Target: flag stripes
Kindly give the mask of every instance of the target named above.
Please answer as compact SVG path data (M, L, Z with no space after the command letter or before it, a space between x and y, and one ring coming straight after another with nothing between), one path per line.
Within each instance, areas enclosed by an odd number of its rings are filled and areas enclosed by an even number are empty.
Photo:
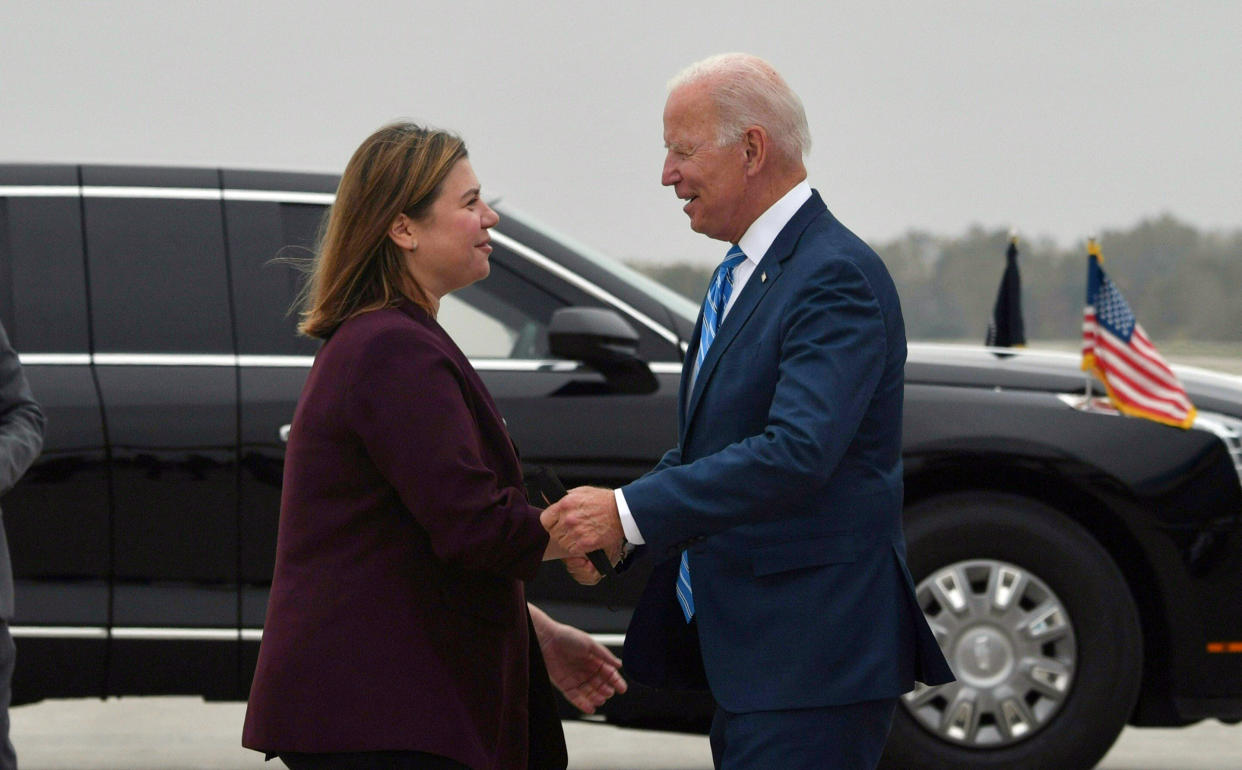
M1095 373L1104 384L1111 402L1121 412L1184 428L1193 424L1196 412L1179 380L1156 350L1118 289L1100 267L1098 246L1093 242L1089 243L1087 294L1083 325L1082 369Z
M1094 353L1087 353L1099 358L1103 355L1098 351L1102 347L1109 356L1107 360L1109 367L1143 393L1151 397L1182 403L1188 408L1189 402L1172 372L1154 365L1150 359L1136 356L1125 344L1106 330L1096 329L1096 348Z

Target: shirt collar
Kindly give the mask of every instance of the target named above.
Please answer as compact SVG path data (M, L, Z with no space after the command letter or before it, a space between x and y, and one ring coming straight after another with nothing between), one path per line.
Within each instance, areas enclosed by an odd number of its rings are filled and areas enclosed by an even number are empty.
M809 182L804 179L785 194L754 221L742 236L737 245L743 250L749 261L757 265L770 248L781 231L806 201L810 199L812 192Z

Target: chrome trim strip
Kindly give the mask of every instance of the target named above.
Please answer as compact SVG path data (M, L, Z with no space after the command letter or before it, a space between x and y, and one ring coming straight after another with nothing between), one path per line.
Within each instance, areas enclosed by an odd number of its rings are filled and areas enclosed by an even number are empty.
M638 310L610 293L527 246L493 229L490 234L492 238L521 256L537 264L572 284L623 311L674 345L680 343L677 335Z
M233 641L239 638L243 641L261 641L263 628L202 628L118 627L112 629L111 635L113 639L160 641ZM13 637L22 638L108 639L108 629L103 626L76 627L72 626L28 626L16 625L9 628ZM591 634L591 638L605 646L619 647L624 645L625 633Z
M170 628L148 627L116 627L111 630L111 638L125 640L178 641L236 641L240 636L238 630L230 628ZM92 639L103 640L109 637L108 629L104 626L73 627L69 626L11 626L9 631L16 638Z
M309 368L314 362L314 356L242 355L220 354L159 354L113 353L79 354L37 353L18 355L22 365L87 365L92 364L112 366L227 366L283 368Z
M301 368L308 368L312 366L314 361L314 356L293 356L271 355L244 354L237 356L237 364L242 367Z
M625 633L601 634L590 634L591 638L601 645L615 647L623 647L625 639ZM242 641L255 642L261 641L263 633L262 628L243 628L241 631L241 637Z
M94 353L93 360L96 365L107 366L203 366L230 367L238 365L238 356L230 354L148 354L126 353Z
M223 200L230 201L292 203L330 205L334 203L335 193L320 193L289 191L243 190L227 188L223 190Z
M332 205L336 194L278 190L257 190L226 188L178 188L134 186L111 186L89 185L85 186L49 185L0 185L0 197L75 197L82 196L104 198L149 198L242 201Z
M78 197L81 189L77 186L38 186L0 185L0 197Z
M16 625L10 627L11 635L15 638L52 638L75 639L107 639L107 627L99 626L82 627L56 626L26 626Z
M225 628L169 628L147 627L114 627L111 634L112 638L126 640L167 641L236 641L240 638L239 629Z
M72 353L25 353L18 356L23 366L84 366L93 363L102 366L237 366L245 368L310 368L314 361L314 356L293 356L245 354L241 355L219 354L159 354L113 353L80 354ZM470 360L477 371L537 371L570 372L585 368L581 362L558 359L494 359L483 358ZM651 370L657 374L681 374L683 364L665 361L649 363Z
M570 372L585 368L581 362L558 359L504 359L483 358L479 359L470 359L471 365L478 371L549 371Z
M19 361L23 366L46 365L59 366L68 365L82 366L91 364L91 358L89 354L49 353L19 354Z
M83 197L108 198L143 198L166 199L206 200L220 200L222 196L220 188L175 188L131 186L108 186L86 185L81 188Z

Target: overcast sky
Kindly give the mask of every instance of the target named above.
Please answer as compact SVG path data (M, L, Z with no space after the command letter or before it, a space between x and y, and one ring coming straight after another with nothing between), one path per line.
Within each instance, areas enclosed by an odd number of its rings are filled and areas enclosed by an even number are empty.
M875 243L915 227L951 236L976 223L1054 237L1065 247L1090 234L1168 212L1204 229L1242 227L1242 3L1236 0L1164 2L895 2L577 1L309 2L130 0L80 2L0 0L0 161L133 162L339 172L358 143L380 124L403 116L462 132L485 190L537 218L623 259L719 261L723 247L691 232L671 191L660 186L664 84L680 67L712 53L740 49L765 57L781 71L806 104L815 143L807 162L811 179L838 217Z

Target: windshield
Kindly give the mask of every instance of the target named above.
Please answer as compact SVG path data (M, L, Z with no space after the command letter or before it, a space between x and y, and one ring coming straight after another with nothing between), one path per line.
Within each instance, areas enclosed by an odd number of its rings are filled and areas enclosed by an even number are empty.
M615 259L535 219L506 203L503 207L503 214L530 228L538 231L569 248L621 280L653 298L671 311L693 324L699 311L698 305L677 292Z

